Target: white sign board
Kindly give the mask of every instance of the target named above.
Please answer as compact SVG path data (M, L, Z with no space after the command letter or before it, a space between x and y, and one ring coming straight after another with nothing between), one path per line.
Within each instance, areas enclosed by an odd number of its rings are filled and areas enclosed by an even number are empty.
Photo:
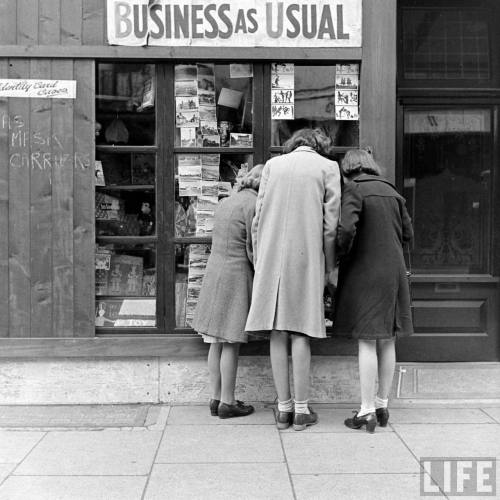
M265 47L361 47L362 0L303 0L296 2L289 0L274 2L263 0L210 0L107 0L107 36L109 44L132 46L170 46Z
M0 97L15 97L38 98L76 98L76 80L50 80L28 79L0 79Z

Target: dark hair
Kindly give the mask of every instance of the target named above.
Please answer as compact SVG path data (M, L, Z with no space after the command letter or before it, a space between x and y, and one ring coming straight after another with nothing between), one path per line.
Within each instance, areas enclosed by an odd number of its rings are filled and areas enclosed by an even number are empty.
M370 153L361 149L353 149L348 151L347 151L341 163L341 170L344 176L348 178L361 173L365 173L378 176L383 175L380 166L375 161Z
M293 135L284 143L283 150L284 153L289 153L297 148L301 146L308 146L320 154L325 156L329 155L333 144L331 138L326 135L323 131L319 129L303 128L293 133Z

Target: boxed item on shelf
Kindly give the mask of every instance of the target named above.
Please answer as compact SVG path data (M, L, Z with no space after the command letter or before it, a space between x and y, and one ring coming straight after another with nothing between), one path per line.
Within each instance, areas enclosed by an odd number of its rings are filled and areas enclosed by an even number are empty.
M143 275L142 288L142 296L156 296L156 268L151 268L149 269L144 269Z
M95 197L95 214L96 220L120 220L123 216L124 211L123 204L123 200L115 196L112 196L106 193L100 192L96 192Z
M135 296L140 296L142 292L143 270L143 257L118 254L111 255L111 257L108 286L108 295Z

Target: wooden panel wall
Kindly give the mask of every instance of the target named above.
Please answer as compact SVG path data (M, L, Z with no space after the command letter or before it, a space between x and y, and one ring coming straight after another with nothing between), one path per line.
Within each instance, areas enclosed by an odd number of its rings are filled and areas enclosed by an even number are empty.
M361 71L360 112L360 145L364 147L369 146L373 149L374 157L386 171L387 177L395 181L396 153L396 27L397 0L363 0L363 20L362 33L363 57Z
M93 274L94 235L93 220L94 201L93 194L94 172L94 62L86 60L46 59L0 59L0 73L2 77L77 80L77 99L8 98L0 99L0 237L0 337L82 337L94 335ZM25 38L32 26L26 25ZM39 8L45 8L45 2L40 2ZM25 8L21 1L18 8Z
M63 45L104 45L105 27L105 0L1 0L0 5L0 45Z

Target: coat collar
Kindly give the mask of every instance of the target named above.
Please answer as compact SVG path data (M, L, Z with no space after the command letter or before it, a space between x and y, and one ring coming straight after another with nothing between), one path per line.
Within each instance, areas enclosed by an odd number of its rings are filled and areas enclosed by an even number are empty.
M308 146L302 145L304 146L300 146L293 150L292 153L294 152L305 151L307 152L316 153L316 151L310 147Z
M389 185L395 189L397 188L390 182L384 178L379 176L363 173L353 178L352 179L353 182L366 182L377 181L382 182Z

